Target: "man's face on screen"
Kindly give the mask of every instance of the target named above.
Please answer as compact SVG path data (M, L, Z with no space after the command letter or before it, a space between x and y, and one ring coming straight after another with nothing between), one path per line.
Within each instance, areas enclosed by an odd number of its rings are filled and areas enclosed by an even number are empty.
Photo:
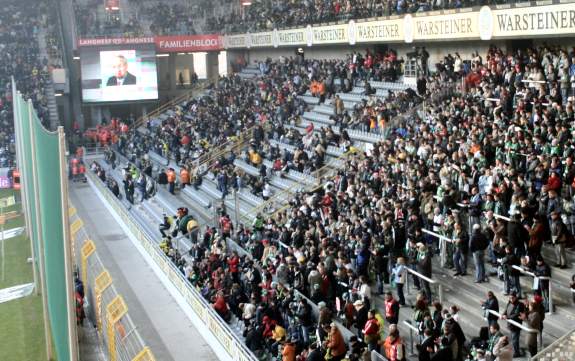
M116 59L113 65L114 73L117 78L124 78L127 72L128 67L125 58L120 57L116 57Z

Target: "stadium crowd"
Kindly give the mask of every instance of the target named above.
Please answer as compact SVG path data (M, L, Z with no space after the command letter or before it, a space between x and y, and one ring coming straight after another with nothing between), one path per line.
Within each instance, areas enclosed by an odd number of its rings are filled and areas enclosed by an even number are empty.
M132 159L140 158L150 150L174 160L190 173L190 183L199 186L203 175L192 171L198 169L192 165L215 146L234 140L245 129L254 129L254 137L244 148L238 149L234 157L220 159L209 167L214 173L223 197L233 188L249 187L254 193L267 199L270 195L270 187L267 181L273 174L282 175L291 169L308 175L323 166L327 146L331 145L348 150L353 144L345 128L377 131L390 118L404 111L416 100L415 95L402 92L390 93L385 103L370 90L368 98L351 109L346 109L342 101L334 95L337 91L350 92L355 83L370 80L396 80L400 73L400 63L392 50L385 55L367 54L364 58L360 53L351 55L347 60L311 61L284 58L277 62L268 61L258 63L262 75L257 82L243 80L238 76L221 78L216 87L205 96L175 107L166 119L148 122L149 134L143 135L134 130L120 139L119 146L121 151ZM332 102L335 110L333 121L343 129L340 136L327 126L314 133L313 127L309 127L303 134L294 126L300 122L307 105L297 95L310 94L325 102ZM233 165L233 161L238 156L259 170L260 177L252 177ZM296 150L280 149L280 143L295 146ZM266 159L273 163L270 168L263 163Z
M389 134L366 153L351 152L336 177L314 191L293 196L287 209L269 216L258 215L251 225L241 225L235 230L229 216L223 212L216 228L185 227L191 219L167 217L161 227L172 232L161 241L165 250L225 320L243 320L247 347L259 354L281 355L286 360L342 359L346 354L357 360L366 350L379 350L391 361L401 360L406 349L395 325L401 308L407 304L402 288L413 271L432 278L432 258L446 248L446 269L453 269L453 276L481 284L491 276L499 278L508 301L503 307L491 292L482 306L533 329L542 330L545 310L549 307L549 281L537 281L532 298L524 298L518 267L533 271L537 276L552 277L552 267L567 268L565 247L572 247L575 224L573 106L575 79L575 50L548 46L506 53L492 46L484 58L476 53L470 59L448 56L434 68L439 72L418 83L418 93L427 99L425 113L412 112L404 123L394 123ZM196 147L217 144L252 125L271 124L256 130L246 157L252 164L258 156L278 160L267 143L271 139L293 141L280 132L301 115L306 106L297 99L315 84L320 101L333 103L338 122L343 125L344 113L338 114L334 89L351 90L344 80L353 86L374 75L355 54L345 63L290 59L260 63L261 76L253 83L234 77L222 79L210 95L190 102L159 124L149 124L149 136L120 139L120 150L142 156L151 148L175 156L179 164L198 156ZM538 340L530 335L520 344L521 329L508 324L508 333L502 332L503 321L489 313L489 332L480 339L466 340L459 324L458 308L443 309L428 283L413 276L414 283L421 291L413 305L412 320L420 332L419 359L452 360L519 357L524 346L533 356ZM313 129L291 143L315 153L330 142L327 129L316 134ZM448 79L462 79L465 85L460 94L434 99L434 86ZM171 237L189 233L193 244L188 255L181 255L171 246ZM377 119L385 104L364 102L358 106L368 119ZM345 346L337 320L357 335ZM414 105L391 98L384 107L396 106L399 114ZM543 246L555 249L555 262L548 266L549 255L543 256ZM423 232L426 228L451 240L443 246L437 238ZM225 120L225 126L210 127L212 114ZM336 68L346 73L339 86L325 79L338 78ZM354 123L374 132L378 121ZM216 167L220 173L231 159L221 159ZM376 303L380 294L385 294L384 307L378 310ZM335 141L335 145L350 151L350 143ZM319 164L303 161L299 171ZM225 241L230 237L241 247L236 249ZM466 276L472 259L474 275ZM313 313L312 302L320 307Z
M358 0L314 1L289 1L253 0L250 5L244 7L243 13L237 13L227 14L221 17L210 17L206 22L205 32L220 32L222 28L228 33L263 31L295 26L303 26L336 21L347 21L355 19L378 17L447 9L456 9L475 6L499 4L507 4L520 1L486 0L479 1L469 0Z
M137 16L133 15L125 18L117 11L103 11L104 3L97 0L74 0L73 4L75 17L76 17L77 30L81 36L88 37L100 37L104 36L127 37L135 37L143 35L148 33L143 28ZM99 13L105 13L104 18L99 17ZM100 7L101 11L96 10Z
M17 88L23 95L25 99L31 99L39 117L45 123L48 119L47 100L44 91L44 86L48 80L50 66L59 64L52 59L41 58L39 54L38 33L45 20L39 14L49 14L46 2L35 3L29 6L23 7L21 2L11 1L5 4L5 10L0 16L0 26L2 30L0 36L0 48L2 52L0 66L0 83L4 84L0 91L0 166L13 168L15 159L14 132L12 98L12 76L16 80ZM50 46L56 58L59 53L57 42L51 41Z
M77 22L80 26L80 33L85 36L135 36L144 34L169 35L204 33L231 33L263 31L295 26L302 26L339 21L345 21L376 17L398 15L421 12L520 2L515 0L393 0L284 1L260 0L252 1L249 6L235 6L230 0L217 5L207 1L190 4L178 0L165 2L145 1L130 1L131 15L125 18L118 13L108 12L104 20L98 18L98 14L91 10L104 4L90 0L74 0Z
M145 16L150 22L150 32L155 35L167 35L190 34L195 34L194 21L192 18L192 13L188 5L176 2L172 4L163 2L143 5L140 8L139 12L140 16Z

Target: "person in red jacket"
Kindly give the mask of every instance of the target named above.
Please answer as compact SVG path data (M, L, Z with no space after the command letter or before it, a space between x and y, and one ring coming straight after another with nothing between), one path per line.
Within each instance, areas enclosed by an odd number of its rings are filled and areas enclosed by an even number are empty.
M378 351L379 332L380 326L375 316L376 311L371 309L368 313L368 319L362 331L364 338L364 342L368 345L368 349L370 352L374 350Z
M240 280L238 267L240 260L237 251L233 251L231 256L227 261L229 268L229 270L235 283L240 283Z
M397 324L399 319L399 303L394 298L391 292L387 292L385 295L385 317L386 321L390 324Z
M213 305L213 307L218 314L223 319L227 322L229 321L230 315L229 309L226 302L223 293L221 291L217 293L215 301Z
M558 192L561 190L561 180L556 172L552 172L547 182L548 190L552 190Z
M268 316L264 316L262 322L262 323L264 327L262 334L263 338L265 339L269 339L271 338L273 334L273 330L274 330L276 325L276 321L272 319Z

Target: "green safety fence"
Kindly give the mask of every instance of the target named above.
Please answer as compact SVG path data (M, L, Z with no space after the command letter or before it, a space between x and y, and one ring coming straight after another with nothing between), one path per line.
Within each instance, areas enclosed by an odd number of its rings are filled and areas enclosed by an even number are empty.
M28 232L31 239L34 265L39 278L35 276L36 288L42 290L43 295L45 320L48 325L45 330L47 342L52 341L55 352L55 358L60 361L77 360L77 341L75 324L74 291L72 275L66 182L65 174L61 171L65 166L63 154L64 148L64 135L62 127L56 132L48 132L42 125L30 101L26 102L13 84L14 120L15 124L18 167L21 173L21 191Z
M38 204L40 216L42 240L44 247L45 271L49 313L53 340L59 360L70 360L68 320L69 315L67 307L69 295L66 286L66 273L65 246L64 221L60 173L60 158L58 134L46 132L35 112L32 116L32 128L36 161L36 176L38 180Z

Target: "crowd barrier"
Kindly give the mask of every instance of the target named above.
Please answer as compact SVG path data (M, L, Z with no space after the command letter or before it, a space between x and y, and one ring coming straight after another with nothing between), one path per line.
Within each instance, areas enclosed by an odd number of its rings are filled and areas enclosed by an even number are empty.
M406 267L407 272L411 274L419 279L422 285L420 288L425 289L424 282L427 282L430 286L430 290L432 285L437 288L436 293L438 299L440 303L443 303L443 287L441 282L432 279L408 267ZM409 277L406 277L406 284L405 288L408 295L410 294L410 284Z
M494 310L489 310L488 308L487 312L499 318L499 320L503 320L507 322L509 324L519 328L524 331L528 333L533 333L537 334L538 345L539 349L543 349L543 341L542 334L540 330L533 329L523 325L522 324L510 319L501 319L502 315Z
M549 280L549 286L547 291L548 295L548 309L547 313L552 314L554 313L553 299L554 289L559 288L565 288L565 286L559 283L551 277L537 276L533 273L528 271L522 267L518 266L512 266L518 271L525 275L531 276L537 282L545 280ZM455 210L460 213L460 219L463 223L465 230L471 236L469 230L471 230L473 226L472 222L474 222L478 219L481 224L487 212L483 212L483 218L476 218L469 215L469 205L462 203L456 203L457 207ZM444 267L447 256L447 243L453 243L453 240L443 235L423 229L423 232L433 236L440 240L439 246L440 250L441 263ZM493 217L507 222L511 221L511 217L504 216L499 214L493 213ZM438 196L434 196L434 199L439 200ZM575 293L575 289L571 292Z
M235 334L231 330L224 320L215 312L211 306L191 284L186 280L184 276L173 264L170 259L166 256L149 236L141 230L139 226L121 204L118 199L114 197L99 179L91 172L87 172L88 181L93 188L96 188L118 215L145 251L174 286L192 309L197 316L218 341L222 347L230 356L233 361L254 361L258 359L255 356Z
M409 329L409 340L410 352L410 356L415 356L415 344L417 344L420 342L413 336L415 335L419 335L419 331L418 328L413 325L410 320L404 320L403 322L404 326L408 327Z
M155 361L154 356L150 348L146 346L128 312L128 306L113 284L113 279L102 263L94 243L90 238L82 220L74 207L70 206L69 211L70 229L73 253L80 264L78 276L84 285L84 294L86 316L97 329L99 343L108 351L108 360L113 361Z

